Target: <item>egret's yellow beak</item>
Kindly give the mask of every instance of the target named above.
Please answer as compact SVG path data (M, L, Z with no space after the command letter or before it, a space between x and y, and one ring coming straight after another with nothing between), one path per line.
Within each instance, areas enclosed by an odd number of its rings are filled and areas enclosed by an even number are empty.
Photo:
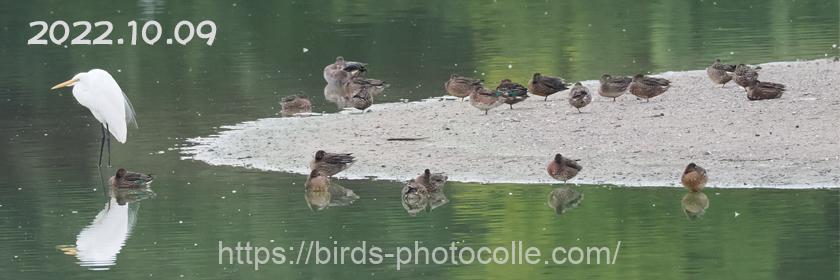
M71 79L71 80L66 81L56 85L51 88L51 90L53 90L59 88L70 86L73 86L78 80Z

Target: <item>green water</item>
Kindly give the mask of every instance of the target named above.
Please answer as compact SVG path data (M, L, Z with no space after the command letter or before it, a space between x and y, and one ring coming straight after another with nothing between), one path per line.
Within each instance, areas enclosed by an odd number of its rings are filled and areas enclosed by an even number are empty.
M0 279L170 279L305 278L354 279L399 277L441 279L536 278L727 279L839 279L840 268L840 191L828 190L708 189L709 206L702 218L691 220L682 211L683 189L579 186L585 197L580 207L558 216L546 205L550 185L484 185L449 183L445 191L450 203L412 218L399 203L400 182L338 180L361 197L352 205L311 212L304 199L304 176L209 165L180 159L177 149L189 138L217 133L221 126L277 115L280 97L301 91L312 98L317 111L337 111L324 97L321 69L337 55L370 63L370 75L392 83L383 102L442 95L442 82L454 71L495 81L507 77L523 83L534 71L557 74L570 80L593 79L605 72L621 74L701 69L714 58L750 63L840 56L832 45L840 43L840 4L836 1L654 1L629 4L625 1L370 1L224 2L192 1L87 2L21 1L0 5L0 156ZM219 264L219 242L251 241L262 246L296 246L308 240L352 246L363 240L385 248L411 246L416 239L427 246L446 246L456 241L469 246L506 246L517 240L546 251L556 246L611 246L623 242L615 265L405 265L398 272L391 259L377 265L266 265L255 271L252 265ZM96 66L110 71L135 105L140 129L130 130L128 143L113 146L113 166L156 174L152 195L123 207L109 200L102 183L115 169L97 169L99 126L87 110L75 103L69 90L49 91L49 87ZM27 25L34 20L109 20L115 24L115 35L124 35L127 21L153 19L168 27L181 20L214 20L220 29L212 48L197 41L186 46L26 46L35 31ZM131 226L130 234L107 234L93 240L94 247L118 243L115 261L92 265L57 249L74 244L105 207L103 217Z

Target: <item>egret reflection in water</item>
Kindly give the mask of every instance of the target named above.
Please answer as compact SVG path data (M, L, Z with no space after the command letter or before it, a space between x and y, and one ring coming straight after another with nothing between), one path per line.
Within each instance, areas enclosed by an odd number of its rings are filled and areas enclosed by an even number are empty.
M109 199L103 208L95 217L93 221L78 234L75 246L59 246L58 248L66 254L76 256L79 265L94 270L107 270L116 263L117 256L131 234L136 222L140 204L137 202L156 196L150 188L117 188L111 187L109 193Z

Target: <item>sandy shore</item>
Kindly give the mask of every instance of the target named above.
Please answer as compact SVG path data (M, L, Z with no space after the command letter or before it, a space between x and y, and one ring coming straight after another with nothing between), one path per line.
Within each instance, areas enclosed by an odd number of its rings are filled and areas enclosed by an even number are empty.
M597 81L584 82L595 94L593 102L580 114L567 104L568 92L556 93L546 102L536 96L516 105L514 111L502 106L485 115L465 102L437 99L407 103L375 104L367 114L330 114L312 117L262 119L229 127L218 135L189 139L196 145L183 149L185 159L195 159L214 165L228 165L305 174L314 152L319 149L335 152L353 152L358 162L340 175L349 178L375 177L381 179L405 180L414 177L425 168L445 172L454 181L496 183L539 183L554 182L546 175L545 165L556 152L579 160L584 168L572 183L616 184L634 186L678 186L680 174L687 163L694 162L706 168L710 175L709 185L715 187L767 187L790 188L840 187L840 63L823 60L801 62L762 63L761 80L785 83L789 89L780 100L748 101L743 90L733 83L722 89L712 85L703 70L665 73L658 75L672 80L673 87L665 94L646 103L626 94L616 102L597 95ZM418 141L386 141L398 137L426 138Z

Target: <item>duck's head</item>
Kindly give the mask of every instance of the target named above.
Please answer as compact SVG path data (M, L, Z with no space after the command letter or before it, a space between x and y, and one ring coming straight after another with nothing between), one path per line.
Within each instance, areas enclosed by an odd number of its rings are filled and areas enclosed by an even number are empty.
M696 164L692 162L693 163L689 163L686 168L684 172L684 173L688 173L694 170L697 166Z
M319 160L321 160L325 157L326 153L326 152L322 150L318 150L315 154L315 160L321 161Z
M633 79L634 81L638 81L643 79L644 77L644 75L640 73L639 73L635 75L634 74Z
M612 78L612 76L608 74L604 74L601 76L601 80L607 80Z
M506 84L511 83L513 82L509 79L504 79L499 82L502 84Z
M573 85L576 86L581 86L583 85L579 82L577 82Z
M722 61L718 58L717 58L713 61L716 63L720 63Z
M118 169L115 175L115 177L119 179L124 177L127 171L125 169L121 168L119 169Z
M309 178L315 178L319 176L320 176L320 172L316 169L314 170L312 170L309 175Z
M337 56L336 59L336 63L342 63L346 61L344 59L343 56Z
M536 79L541 77L541 73L538 72L533 74L533 78Z
M559 153L555 155L554 160L555 162L560 163L562 162L562 158L563 158L561 154L560 155Z

